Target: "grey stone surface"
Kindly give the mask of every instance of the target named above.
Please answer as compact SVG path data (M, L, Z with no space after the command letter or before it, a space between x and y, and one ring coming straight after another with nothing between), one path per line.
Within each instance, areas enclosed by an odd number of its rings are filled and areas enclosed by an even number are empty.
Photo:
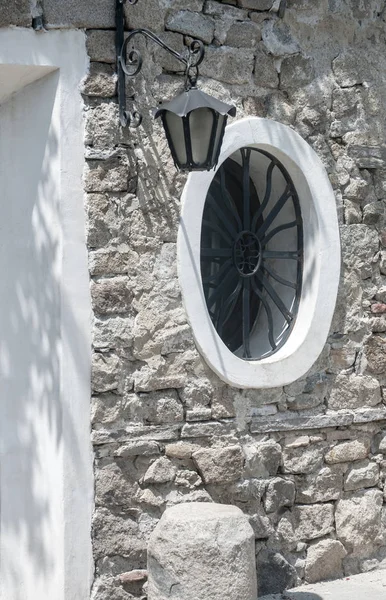
M381 394L379 381L371 376L358 376L354 374L347 375L341 372L337 377L333 383L328 401L329 408L337 410L344 409L350 409L360 408L366 406L375 406L381 402Z
M93 0L93 2L80 2L76 0L62 0L58 3L57 0L43 0L43 8L45 20L45 27L50 28L73 27L91 29L111 29L115 27L115 6L108 0Z
M222 82L232 84L244 84L249 82L251 78L254 62L254 53L250 50L240 49L235 52L232 48L223 46L218 48L210 47L206 53L206 58L199 71L205 76L209 76L214 74L215 79Z
M8 0L0 4L0 27L15 26L28 27L32 25L32 13L30 0Z
M290 2L284 19L278 18L278 1L260 0L227 3L210 0L141 0L135 5L125 4L126 28L148 27L179 52L196 35L209 44L200 72L202 89L237 106L238 118L253 114L287 124L308 140L326 167L335 193L342 237L342 282L333 325L322 355L304 378L284 388L240 390L225 385L206 365L196 349L181 299L176 266L176 244L180 203L185 176L173 169L161 128L150 120L147 109L182 90L183 78L175 72L182 66L152 43L138 40L144 59L144 70L126 87L144 113L144 126L136 130L119 127L114 76L113 5L98 1L79 4L46 0L48 26L86 26L86 42L91 61L91 74L84 83L87 235L93 308L94 391L91 405L97 504L93 530L96 571L92 600L122 600L146 595L140 581L134 591L124 576L146 566L146 544L165 507L197 501L237 505L245 514L254 532L260 593L278 593L298 583L376 568L384 564L385 434L385 315L386 235L384 201L386 197L383 132L385 120L383 74L386 64L380 45L382 20L376 13L376 0L365 6L356 0L348 7L340 0L318 3L302 0Z
M369 450L369 445L365 442L357 440L343 442L338 444L328 451L325 457L325 461L329 464L357 461L367 457Z
M344 490L349 491L376 486L379 480L379 469L378 465L367 460L368 461L359 462L353 465L346 475L344 482Z
M81 92L88 96L108 98L116 96L117 90L117 76L113 67L105 63L90 62L90 72L81 84Z
M246 460L245 467L247 476L252 477L263 478L276 475L282 459L281 456L281 449L280 445L270 442L266 442L261 444L250 444L243 447Z
M192 12L188 10L175 13L173 13L166 19L166 28L176 32L188 35L194 38L200 39L208 44L212 42L214 35L214 22L212 18L208 16L205 16L199 13Z
M342 560L348 554L343 546L338 540L322 540L310 546L307 553L305 569L305 578L308 583L313 583L319 581L341 577L343 574Z
M366 491L347 494L345 497L338 501L335 514L337 535L344 545L347 551L351 552L357 556L365 556L369 549L373 550L382 543L381 524L381 512L383 500L382 491L373 489Z
M313 474L303 477L298 477L296 481L296 502L303 504L311 504L315 502L325 502L338 499L341 493L343 485L343 471L339 465L338 466L324 467Z
M274 478L269 481L266 491L265 502L265 509L267 513L275 512L284 507L288 507L292 506L295 500L295 496L296 490L294 482L288 479L278 478Z
M255 600L257 593L253 531L241 510L233 506L194 503L177 506L169 509L165 512L150 539L148 550L148 572L149 578L147 594L149 600L169 600L177 595L185 600L193 600L207 596L215 600L223 600L227 598L242 598L246 600Z
M227 33L225 43L228 46L233 46L237 48L254 48L261 39L261 28L256 24L250 21L233 22Z
M219 448L215 448L198 450L191 455L205 483L211 484L214 483L225 483L234 481L241 477L244 461L240 446L230 446L223 449Z
M322 537L332 532L334 527L334 508L333 504L316 504L312 505L296 505L293 510L294 528L298 539L303 540L310 540Z
M297 581L297 576L295 568L291 565L288 562L281 554L270 551L261 551L257 558L257 567L259 575L258 580L258 590L259 598L267 594L275 594L295 585Z

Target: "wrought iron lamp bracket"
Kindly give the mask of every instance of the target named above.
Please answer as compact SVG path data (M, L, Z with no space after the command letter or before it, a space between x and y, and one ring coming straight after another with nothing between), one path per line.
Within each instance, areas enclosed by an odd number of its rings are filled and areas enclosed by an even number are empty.
M185 54L179 53L165 43L156 35L148 29L141 28L133 30L129 33L125 40L124 29L124 5L126 1L132 5L136 4L139 0L116 0L116 46L118 85L119 116L121 126L125 126L138 127L142 121L142 115L136 110L131 111L127 110L126 86L126 77L129 78L135 77L142 69L143 61L142 55L138 49L133 48L128 51L128 47L134 36L139 35L151 40L168 52L178 60L185 66L185 89L188 90L194 88L199 74L198 67L201 63L204 57L204 44L199 40L193 40L187 48ZM129 99L134 100L133 96Z

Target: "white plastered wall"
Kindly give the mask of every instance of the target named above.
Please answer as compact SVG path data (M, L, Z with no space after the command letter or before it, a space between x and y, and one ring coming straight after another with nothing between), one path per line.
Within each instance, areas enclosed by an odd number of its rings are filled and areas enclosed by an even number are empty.
M84 34L76 31L37 33L31 30L0 29L0 442L0 600L85 600L89 598L93 570L90 531L93 497L92 456L89 433L90 365L90 310L82 183L83 157L82 105L78 85L88 68Z

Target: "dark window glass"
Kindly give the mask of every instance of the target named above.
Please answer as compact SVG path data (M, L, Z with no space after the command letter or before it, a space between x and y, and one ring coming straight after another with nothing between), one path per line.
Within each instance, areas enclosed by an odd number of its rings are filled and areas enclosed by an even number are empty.
M282 164L273 156L264 151L253 148L242 148L222 164L210 186L204 207L201 236L201 275L207 307L217 333L232 352L244 359L258 359L277 351L286 341L295 321L301 291L303 246L302 221L298 196L289 175Z

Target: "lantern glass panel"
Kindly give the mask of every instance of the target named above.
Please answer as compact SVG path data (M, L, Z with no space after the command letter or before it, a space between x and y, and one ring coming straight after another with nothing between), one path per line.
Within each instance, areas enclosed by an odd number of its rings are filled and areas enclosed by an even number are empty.
M171 112L167 111L165 113L165 121L174 150L176 157L177 162L181 165L185 165L187 162L187 156L183 123L183 119L177 115ZM173 148L171 148L171 149L173 153Z
M193 111L189 114L189 125L191 141L192 155L193 162L197 165L199 165L207 162L213 126L214 116L213 111L208 108L200 108Z
M213 151L212 162L217 165L217 161L221 145L223 135L227 120L227 115L223 115L219 114L218 116L216 136Z

